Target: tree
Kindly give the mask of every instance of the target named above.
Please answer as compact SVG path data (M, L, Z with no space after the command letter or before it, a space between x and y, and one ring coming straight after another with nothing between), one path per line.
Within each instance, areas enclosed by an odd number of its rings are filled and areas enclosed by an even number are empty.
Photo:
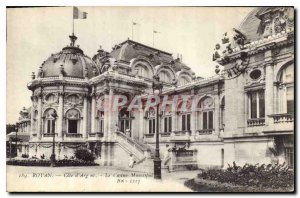
M16 131L16 125L14 124L6 124L6 134L8 134L14 131Z

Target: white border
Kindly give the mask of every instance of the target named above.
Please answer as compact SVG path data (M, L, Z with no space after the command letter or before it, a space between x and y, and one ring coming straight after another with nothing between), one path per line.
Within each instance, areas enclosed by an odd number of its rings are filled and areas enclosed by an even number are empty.
M5 152L6 148L5 143L5 137L6 111L3 110L6 109L6 55L6 6L76 6L74 5L81 6L272 6L295 6L296 10L299 11L300 0L274 0L270 1L254 0L243 1L231 0L211 0L207 1L191 0L153 0L149 1L141 0L121 1L115 0L76 0L76 2L73 0L43 0L45 1L37 0L2 0L0 3L0 49L0 61L1 65L0 70L0 82L2 86L0 101L1 108L2 110L0 114L2 138L1 166L0 171L1 178L0 183L0 197L6 197L11 196L6 191L6 167L5 163L6 159ZM255 195L252 195L258 197L273 196L273 194L265 195ZM155 194L150 196L165 196L174 196L172 195L159 195ZM56 195L56 197L64 197L68 195ZM299 85L297 82L297 93L299 93ZM297 113L297 122L299 119L299 109ZM279 194L282 198L289 195ZM198 194L195 196L207 196L204 194ZM106 195L102 194L101 197L111 196L113 195ZM299 162L297 165L297 173L299 170ZM216 194L216 196L224 196L224 194ZM296 27L298 27L299 21L297 19ZM299 67L298 70L297 77L299 77ZM296 152L298 160L298 148ZM15 196L22 196L22 194L14 195ZM124 194L119 194L119 196L124 196ZM298 56L299 50L296 50ZM297 143L300 135L298 135ZM45 195L37 195L41 197ZM75 197L75 194L70 195ZM299 95L298 97L298 104L299 102ZM294 132L297 133L298 129ZM117 194L112 196L118 196ZM178 194L184 196L183 194ZM240 196L244 194L239 194Z

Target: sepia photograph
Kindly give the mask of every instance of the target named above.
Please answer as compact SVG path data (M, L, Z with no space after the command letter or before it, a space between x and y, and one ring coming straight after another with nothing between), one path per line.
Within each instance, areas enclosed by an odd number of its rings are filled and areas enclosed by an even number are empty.
M190 192L231 193L278 192L293 193L295 189L295 74L294 70L295 58L295 7L251 7L117 6L63 6L41 7L8 7L6 9L6 192Z

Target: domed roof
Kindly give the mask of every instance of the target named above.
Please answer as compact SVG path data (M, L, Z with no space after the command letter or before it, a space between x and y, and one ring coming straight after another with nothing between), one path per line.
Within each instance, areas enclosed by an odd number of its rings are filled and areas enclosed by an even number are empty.
M41 65L40 70L42 73L43 77L54 77L59 75L61 71L62 66L64 71L64 76L78 78L84 78L86 77L90 78L94 76L99 75L99 71L95 63L87 56L83 52L79 47L75 47L74 45L77 38L75 35L70 36L71 40L70 46L64 47L59 53L53 54Z
M240 25L238 29L238 30L246 36L247 40L251 42L254 41L262 39L270 34L275 34L276 30L272 27L270 28L271 30L269 34L265 34L265 28L266 24L271 23L276 23L272 20L278 17L281 21L279 22L284 23L282 26L285 25L285 22L281 22L286 20L287 12L290 8L284 7L260 7L252 10L245 18Z
M173 68L176 72L182 70L180 69L184 69L191 70L188 66L181 62L180 58L175 59L173 58L171 53L166 52L137 42L132 40L127 39L123 42L119 44L114 46L111 52L106 52L100 48L100 49L96 55L94 55L93 59L97 64L99 68L102 67L106 61L110 58L114 59L117 61L130 63L133 59L144 59L144 58L148 60L152 63L153 66L164 64L169 65L167 64L172 64ZM105 71L102 68L101 69L101 71Z
M245 17L245 18L242 22L238 29L248 38L246 39L252 41L259 40L261 36L261 34L257 33L260 31L258 31L260 23L261 22L259 18L256 17L257 12L263 8L257 8L253 10Z

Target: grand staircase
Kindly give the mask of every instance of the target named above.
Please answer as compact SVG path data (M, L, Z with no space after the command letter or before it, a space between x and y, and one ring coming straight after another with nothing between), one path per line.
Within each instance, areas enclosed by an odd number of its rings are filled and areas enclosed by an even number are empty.
M133 154L136 160L135 170L137 168L139 168L143 170L143 171L147 170L151 170L152 172L153 166L153 160L155 153L155 149L151 146L147 144L143 143L125 135L124 133L120 132L116 132L116 139L119 146L123 148L128 154Z

